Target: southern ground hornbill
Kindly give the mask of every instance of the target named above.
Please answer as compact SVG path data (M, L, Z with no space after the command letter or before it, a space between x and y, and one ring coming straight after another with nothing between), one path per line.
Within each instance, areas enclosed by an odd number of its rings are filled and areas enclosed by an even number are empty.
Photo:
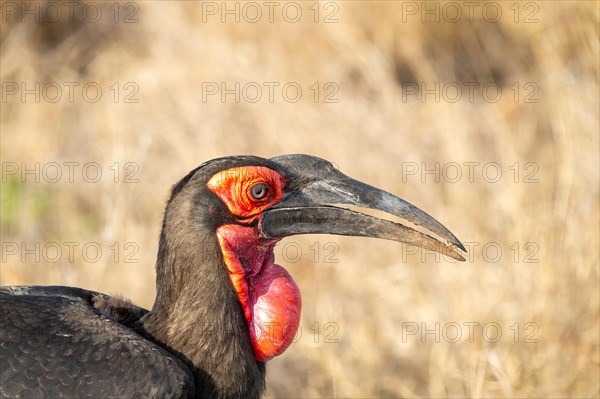
M273 248L280 238L296 234L319 233L386 238L419 246L462 260L463 245L451 232L429 215L403 200L383 191L345 176L325 160L307 155L287 155L269 159L250 156L224 157L207 162L192 171L174 186L165 211L156 265L157 296L151 311L142 309L123 299L77 288L24 286L4 287L0 289L0 393L1 397L190 398L259 398L265 387L265 362L285 351L293 339L299 323L301 302L299 290L290 275L274 262ZM431 236L404 225L364 214L338 205L354 206L384 211L430 231Z

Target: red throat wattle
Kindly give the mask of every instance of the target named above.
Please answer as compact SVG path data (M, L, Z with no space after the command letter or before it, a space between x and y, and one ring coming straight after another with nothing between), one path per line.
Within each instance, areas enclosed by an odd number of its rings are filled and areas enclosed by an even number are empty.
M301 314L301 298L299 289L289 273L282 267L274 263L273 249L276 240L265 241L256 236L253 228L233 224L221 226L217 230L217 236L232 283L244 310L256 359L261 362L265 362L285 351L292 342L296 334Z
M301 311L301 301L300 292L295 282L284 268L274 263L273 248L278 240L267 240L259 236L254 228L236 224L227 224L217 228L216 233L229 276L243 308L256 360L261 362L265 362L285 351L294 339L299 323ZM210 179L207 185L239 220L246 224L259 217L261 212L282 199L285 177L270 168L258 166L248 166L226 170L215 175Z

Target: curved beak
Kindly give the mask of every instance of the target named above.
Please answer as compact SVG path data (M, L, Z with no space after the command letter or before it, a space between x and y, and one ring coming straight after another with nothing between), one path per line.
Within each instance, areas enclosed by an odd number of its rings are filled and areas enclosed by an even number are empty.
M430 215L404 200L387 192L353 179L341 173L329 162L320 158L300 154L287 155L270 159L282 169L289 178L284 198L264 212L260 220L260 228L265 238L279 238L299 234L331 234L382 238L401 242L435 251L461 261L466 260L460 251L466 252L465 248L455 235ZM418 231L405 225L337 206L335 205L350 205L385 212L400 218L416 226L420 226L437 237Z

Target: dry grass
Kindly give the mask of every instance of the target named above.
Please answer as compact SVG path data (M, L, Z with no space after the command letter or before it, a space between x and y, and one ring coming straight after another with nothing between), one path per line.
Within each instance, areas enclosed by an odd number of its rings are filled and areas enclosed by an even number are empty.
M65 91L57 103L12 94L2 101L2 249L1 284L64 284L126 295L137 303L151 307L154 293L154 264L161 214L171 184L200 162L227 154L253 154L267 157L285 153L311 153L331 160L348 174L404 197L437 217L471 247L469 263L459 264L413 254L401 245L384 241L311 235L282 241L276 259L290 270L303 291L302 337L284 354L268 366L268 397L599 397L599 387L599 60L598 2L587 1L520 2L519 22L514 23L513 2L500 3L504 14L496 24L481 18L481 3L472 21L434 23L402 12L404 2L338 2L337 24L313 23L312 2L302 2L303 18L298 24L286 23L277 7L274 21L260 22L220 23L220 17L203 14L200 2L138 2L137 23L121 22L132 9L121 3L119 23L112 23L113 11L105 3L103 18L95 24L84 18L22 23L3 6L1 38L3 96L10 88L5 83L59 83ZM204 82L281 83L271 104L265 88L262 101L254 103L213 96L203 103L202 86ZM413 82L462 85L464 97L455 103L446 100L412 95L404 102L402 89ZM65 82L96 83L104 90L100 102L87 102L76 89L73 102L68 101ZM52 245L37 263L34 255L10 255L6 242L35 248L36 242L43 246L53 242L64 252L55 263ZM484 101L480 86L471 102L464 82L488 83L496 81L504 93L498 102ZM38 162L48 173L36 184L33 176L7 175L9 167L23 163L30 169ZM433 175L406 175L404 168L414 164L432 169L437 161L448 168L438 183ZM99 182L89 183L81 178L82 164L96 161L104 173ZM297 82L304 91L296 104L283 100L280 89L286 82ZM80 250L87 243L98 243L104 254L98 262L87 262ZM503 173L495 184L482 178L483 166L496 163ZM440 324L440 337L402 334L414 326L433 329ZM138 166L137 183L123 183L123 168L128 161ZM287 261L281 253L286 242L303 250L299 261ZM56 183L47 182L50 161L62 165L63 177ZM336 104L322 102L326 82L337 84ZM137 84L136 103L123 103L127 81ZM125 263L126 243L137 244L136 263ZM337 244L336 263L325 263L326 243ZM65 162L80 162L71 184ZM310 87L316 81L321 87L321 101L315 102ZM479 162L470 182L464 162ZM454 182L451 163L461 164L463 175ZM117 161L122 171L117 184L109 167ZM120 102L115 102L110 87L116 81L121 89ZM328 3L320 3L321 17L334 10ZM521 21L538 6L535 23ZM71 260L68 255L69 242L79 243ZM458 324L463 337L452 343ZM312 244L321 248L315 264ZM478 323L471 338L467 323ZM485 178L494 178L495 169L487 168ZM113 259L115 242L120 248L119 259ZM493 343L495 325L503 334ZM517 182L511 166L518 162Z

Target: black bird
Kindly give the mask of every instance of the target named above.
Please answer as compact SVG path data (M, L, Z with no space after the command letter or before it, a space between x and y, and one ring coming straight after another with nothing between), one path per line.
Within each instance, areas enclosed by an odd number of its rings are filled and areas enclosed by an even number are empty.
M462 261L465 248L451 232L429 215L398 197L350 178L338 171L328 161L308 155L287 155L268 159L251 156L224 157L207 162L192 171L174 186L165 211L156 264L157 296L151 311L142 309L123 299L77 288L29 286L1 287L0 294L0 392L1 397L101 398L259 398L265 387L265 362L284 351L291 343L299 323L301 303L299 290L290 275L274 262L273 249L278 240L294 234L321 233L384 238L420 246ZM383 211L425 228L439 239L400 224L344 208L338 205L362 207Z

